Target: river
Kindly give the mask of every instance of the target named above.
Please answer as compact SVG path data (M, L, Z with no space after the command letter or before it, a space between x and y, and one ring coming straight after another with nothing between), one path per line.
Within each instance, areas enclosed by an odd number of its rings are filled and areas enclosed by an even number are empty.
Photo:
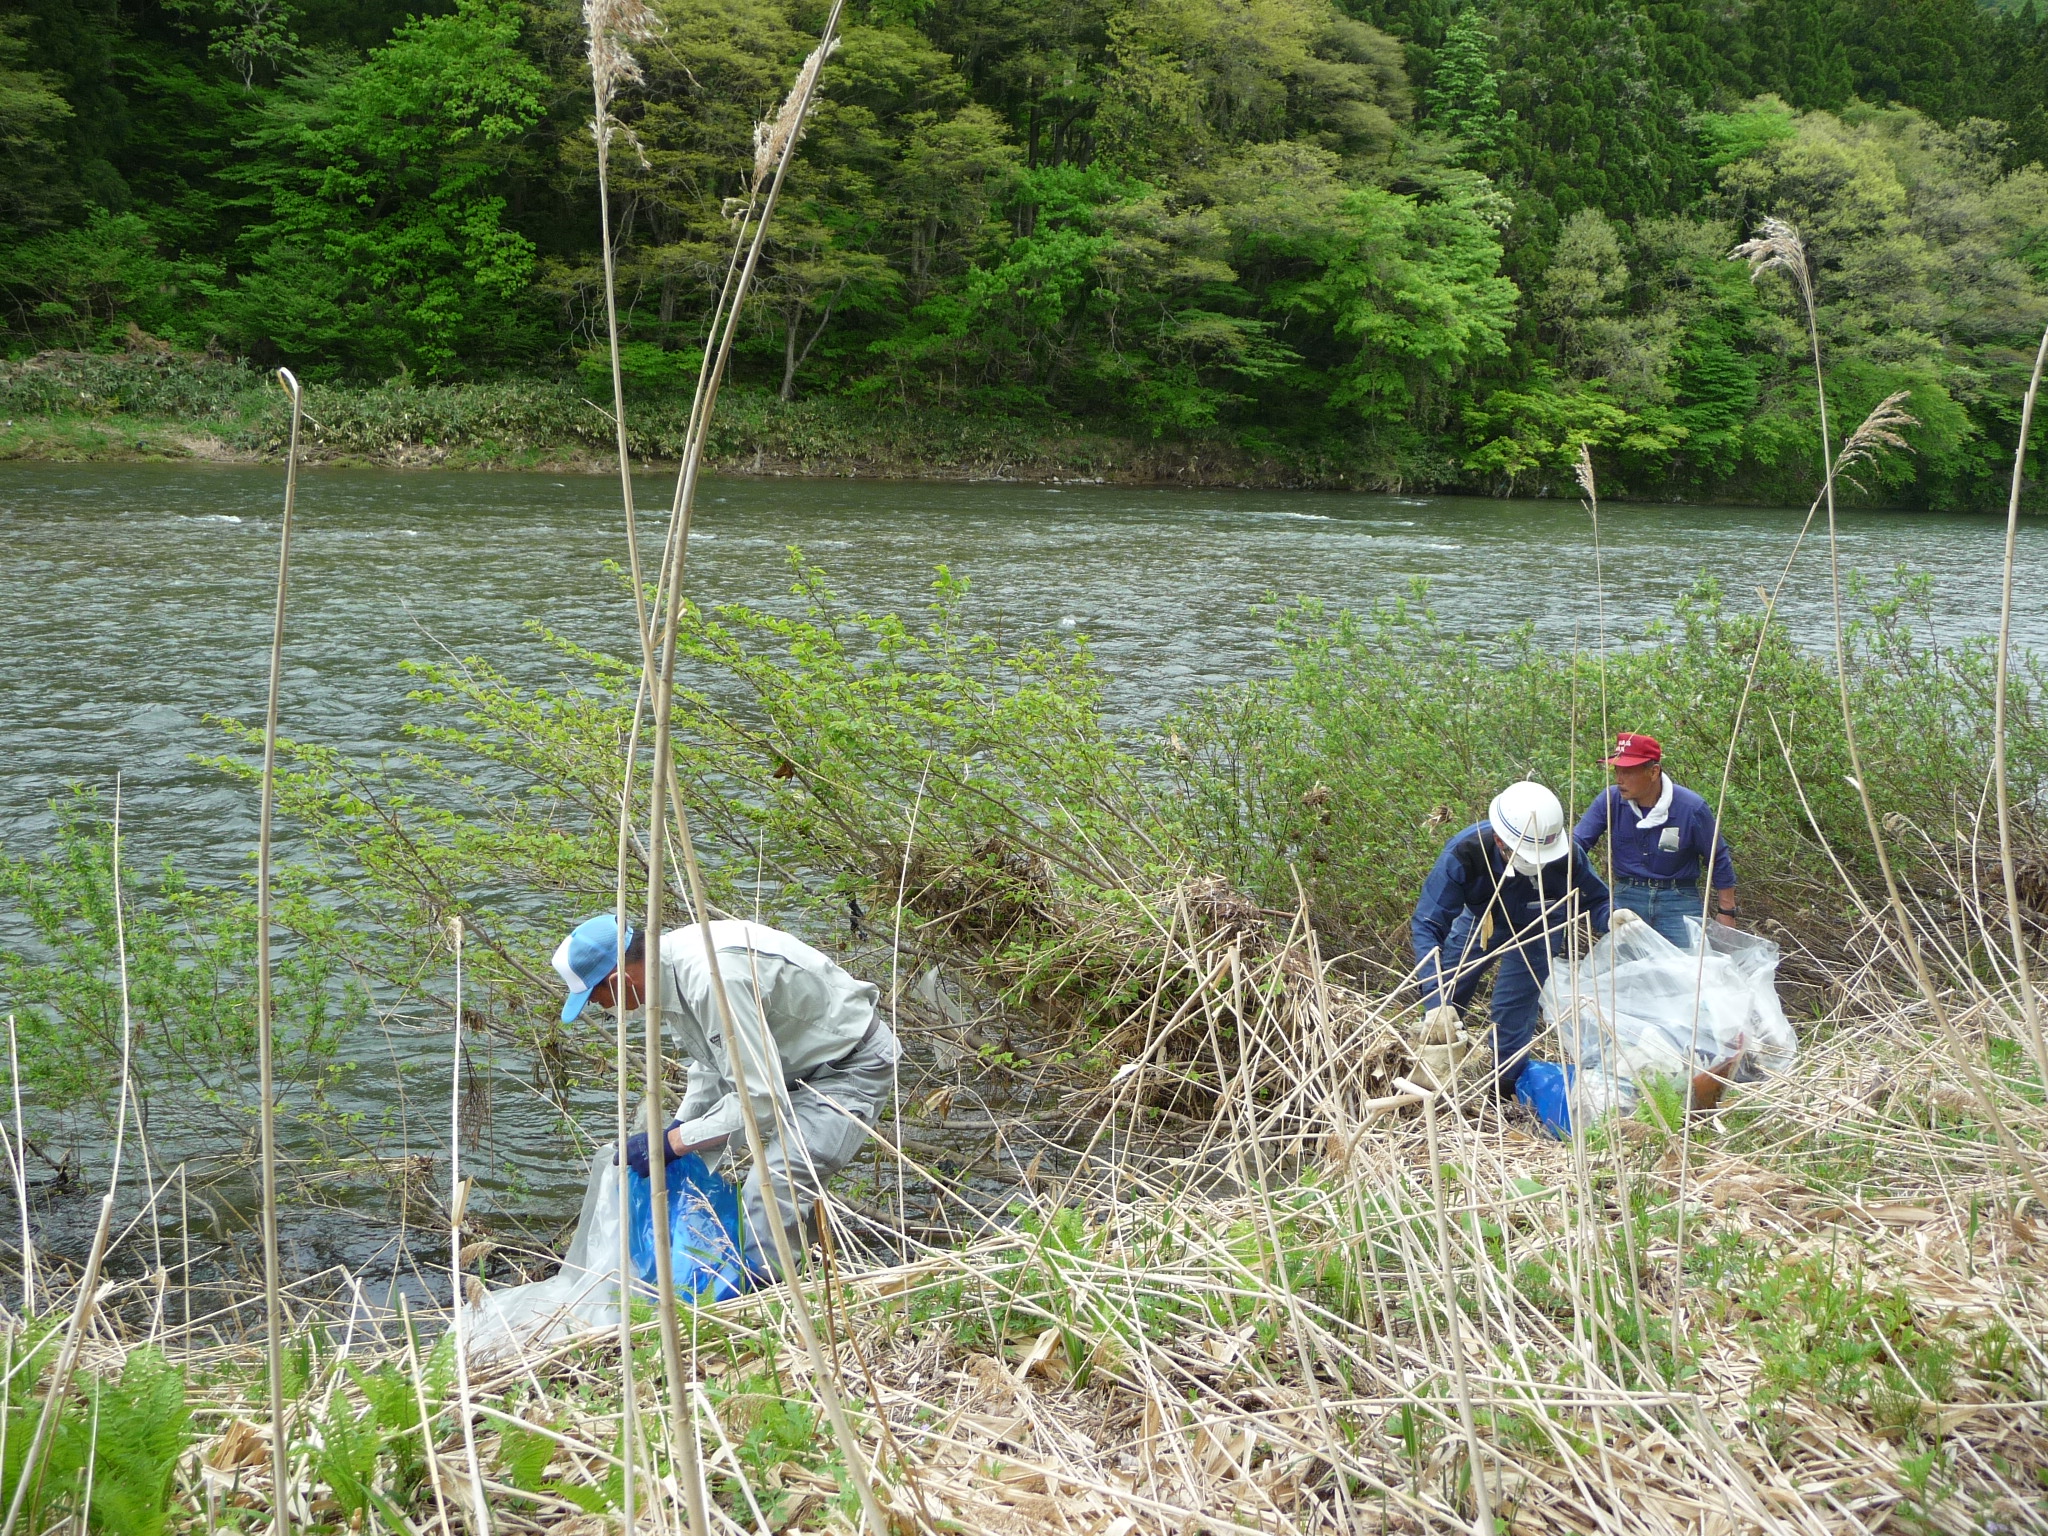
M1576 502L1042 485L728 479L706 485L691 553L690 588L701 600L788 604L785 548L799 544L853 604L875 610L920 605L939 562L972 579L980 621L1009 636L1055 629L1088 636L1109 679L1108 702L1119 722L1138 729L1196 691L1272 668L1271 624L1254 609L1267 593L1357 607L1401 595L1420 576L1444 618L1486 636L1526 623L1550 646L1591 645L1599 620L1592 521ZM192 760L224 746L209 714L260 720L276 561L281 472L273 467L0 465L0 746L0 845L16 857L47 846L51 800L72 783L122 784L130 860L154 865L170 854L201 878L245 873L255 830L253 796ZM399 661L438 654L482 654L524 682L557 678L561 663L523 628L536 620L583 644L622 652L632 647L629 599L608 565L625 555L616 482L602 477L319 469L301 475L284 705L286 733L366 755L400 745L408 713ZM1640 633L1705 573L1745 607L1785 562L1803 514L1778 510L1626 505L1603 509L1600 558L1609 632ZM1933 577L1933 627L1944 640L1992 631L1996 622L2003 525L1986 519L1859 512L1842 519L1844 563L1881 583L1901 563ZM483 1174L516 1173L533 1215L559 1210L579 1186L530 1143L548 1120L513 1103L493 1120L510 1162ZM2021 529L2017 632L2023 644L2048 650L2048 527ZM1825 547L1811 542L1789 583L1786 617L1801 640L1824 644L1828 622ZM643 506L666 509L669 482L645 477L636 486Z

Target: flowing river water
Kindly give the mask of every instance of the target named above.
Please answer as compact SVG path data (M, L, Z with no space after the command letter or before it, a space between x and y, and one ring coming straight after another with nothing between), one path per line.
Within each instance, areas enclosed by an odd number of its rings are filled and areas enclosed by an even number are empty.
M972 580L977 620L1011 638L1052 630L1087 635L1108 678L1107 703L1118 723L1140 730L1196 691L1271 670L1276 660L1264 598L1308 596L1356 609L1403 595L1421 577L1440 616L1484 636L1529 623L1546 646L1591 645L1602 618L1613 636L1642 632L1705 574L1745 608L1785 563L1804 514L1785 510L1626 505L1602 510L1599 585L1592 522L1576 502L1047 485L729 479L706 485L691 550L689 587L698 599L789 606L786 548L799 544L850 603L873 611L921 606L940 562ZM49 802L75 783L121 787L130 866L176 860L204 880L246 875L255 834L254 795L194 759L225 748L212 716L261 720L283 474L274 467L0 465L0 748L0 847L15 858L44 851L54 828ZM286 734L369 757L400 744L409 711L398 663L415 656L482 655L521 682L558 680L565 666L526 626L543 623L575 642L623 654L632 648L630 599L610 566L625 555L616 482L601 477L317 469L301 474L283 710ZM1859 512L1841 520L1844 565L1881 584L1901 564L1933 578L1932 627L1947 642L1995 630L2004 526L1994 520ZM544 1222L573 1217L582 1161L508 1062L487 1145L474 1154L489 1202ZM388 1233L309 1210L286 1231L297 1268L336 1261L361 1269L391 1246ZM2016 631L2020 644L2048 650L2048 526L2020 531ZM1825 544L1811 539L1788 584L1785 615L1800 640L1825 645L1829 621ZM390 1123L390 1073L361 1070L341 1107ZM669 482L645 477L636 486L651 529L667 506ZM366 1069L391 1051L390 1039L359 1043ZM221 1237L240 1224L232 1202L215 1220ZM53 1245L70 1229L50 1201ZM0 941L20 938L0 913Z

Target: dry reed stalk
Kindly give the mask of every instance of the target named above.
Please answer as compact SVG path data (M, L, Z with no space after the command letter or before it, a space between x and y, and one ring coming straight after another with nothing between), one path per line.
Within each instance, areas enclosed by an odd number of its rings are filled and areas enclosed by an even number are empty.
M630 1209L630 1181L624 1151L630 1132L629 1089L631 1069L628 1011L622 1003L614 1009L615 1131L614 1157L617 1209L621 1213L617 1259L618 1337L622 1403L622 1514L625 1531L636 1532L636 1449L639 1443L637 1366L632 1349L631 1301L634 1277L630 1224L625 1218ZM616 858L615 923L618 944L614 975L624 975L627 927L628 843L631 831L633 777L646 692L644 673L636 697L622 773Z
M1953 1022L1929 972L1917 930L1904 904L1862 763L1848 687L1848 660L1844 628L1835 484L1840 467L1854 450L1866 458L1880 444L1900 443L1888 422L1880 424L1867 442L1860 431L1845 443L1841 460L1832 451L1813 275L1804 244L1796 229L1784 220L1766 218L1758 236L1732 253L1748 259L1753 278L1770 269L1791 274L1803 301L1816 389L1828 537L1832 623L1836 664L1838 705L1851 774L1898 936L1924 1000L1944 1035L1955 1041ZM1990 1118L1994 1130L2037 1199L2048 1205L2048 1194L2012 1136L1994 1095L1988 1090L1975 1063L1964 1058L1958 1041L1958 1063ZM1872 414L1874 419L1901 398L1895 395Z
M900 964L903 915L913 847L928 781L931 760L929 755L914 800L906 834L892 919L890 962L890 1020L892 1031L900 1034L900 1008L901 986ZM893 1123L900 1129L903 1118L900 1053L891 1068L891 1099ZM897 1223L900 1228L907 1223L907 1191L899 1161L897 1188Z
M613 399L612 418L640 645L644 657L650 641L637 535L616 301L616 251L609 211L609 154L614 137L623 132L638 152L638 141L617 123L611 111L620 88L644 79L632 46L652 38L660 31L660 19L640 0L585 0L584 11L594 104L591 128L596 150L608 350Z
M2016 884L2006 762L2006 720L2017 527L2024 480L2024 469L2034 410L2048 358L2048 329L2044 329L2023 401L2010 486L2001 582L2001 604L1994 693L1993 775L2001 872L2008 924L2025 1026L2042 1081L2048 1084L2048 1048L2030 972L2027 946Z
M1589 515L1595 554L1595 589L1597 632L1597 666L1600 688L1601 740L1611 740L1606 670L1607 646L1604 600L1604 567L1596 477L1588 446L1582 442L1574 466L1574 474L1583 496L1583 504ZM1607 850L1608 878L1612 885L1612 839Z
M454 1536L433 1430L433 1417L426 1398L423 1368L419 1356L417 1336L405 1295L402 1290L399 1294L400 1329L404 1340L403 1357L418 1412L418 1429L438 1517L444 1536Z
M25 1160L27 1148L23 1117L15 1014L9 1013L7 1021L10 1071L10 1088L13 1101L15 1132L11 1168L22 1232L23 1316L35 1315L35 1266L33 1238L27 1209Z
M677 502L657 598L666 617L653 678L655 732L649 799L646 1035L647 1123L651 1141L663 1134L660 1024L662 1003L659 961L663 897L662 846L668 815L664 800L673 776L670 745L675 661L683 609L682 581L695 488L709 425L737 324L794 151L813 100L821 65L836 46L841 0L834 0L818 46L807 59L777 116L757 140L754 192L769 178L758 216L752 215L752 238L732 287L714 355L709 344L679 475ZM790 1312L813 1365L813 1387L825 1409L874 1536L887 1536L888 1526L813 1324L786 1233L773 1221L769 1223L790 1299ZM652 1202L659 1319L672 1402L679 1420L687 1403L670 1255L666 1203L658 1189ZM701 926L725 1038L735 1048L739 1039L710 937L711 914L697 865L685 806L677 796L674 811L691 905ZM768 1187L762 1133L753 1112L740 1049L729 1048L751 1153ZM695 1531L703 1493L693 1431L679 1430L677 1440Z
M467 1194L460 1172L460 1119L463 1071L463 946L466 928L460 915L449 918L449 928L455 968L451 1068L449 1237L450 1241L451 1327L453 1331L457 1393L466 1464L474 1503L473 1527L484 1536L490 1536L491 1522L476 1448L465 1332L465 1315L468 1309L465 1295L462 1234Z
M271 854L276 778L276 745L281 699L281 663L290 572L291 541L303 400L303 388L290 369L278 368L277 375L290 396L292 409L269 671L260 798L258 854L257 980L263 1257L274 1518L277 1536L288 1536L291 1527L288 1500L290 1476L283 1369L283 1322L279 1291L280 1267L277 1231L277 1171L272 967L270 950L272 919Z
M615 253L609 211L609 150L616 127L610 111L620 85L643 78L630 46L653 35L659 23L641 0L586 0L585 12L594 101L592 128L597 153L609 361L613 391L615 439L642 669L642 698L654 669L651 632L637 536L617 318ZM670 1390L672 1443L682 1476L691 1536L709 1536L695 1434L686 1419L687 1389L675 1323L665 1189L651 1187L665 1369ZM659 939L662 886L660 871L665 829L661 807L662 757L657 750L647 857L650 879L648 934L649 974L656 978L647 1012L647 1128L650 1141L661 1134ZM618 1141L621 1246L618 1294L622 1330L630 1329L630 1246L626 1235L624 1006L618 1010L620 1131ZM625 827L631 801L631 765L638 733L640 704L638 699L622 787L622 821L616 906L622 975L625 937ZM633 1531L633 1434L627 1433L625 1482L626 1530ZM638 1394L629 1394L626 1429L631 1432ZM631 1351L622 1347L621 1358L630 1383Z

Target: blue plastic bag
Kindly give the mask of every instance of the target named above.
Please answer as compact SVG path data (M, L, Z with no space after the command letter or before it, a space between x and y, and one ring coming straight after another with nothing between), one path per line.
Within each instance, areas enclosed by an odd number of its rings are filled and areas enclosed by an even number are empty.
M741 1256L739 1195L733 1184L713 1173L699 1154L691 1153L665 1164L673 1283L679 1296L692 1301L730 1299L745 1290L746 1274ZM649 1179L628 1169L630 1253L638 1280L651 1287L657 1279Z
M1526 1063L1516 1082L1515 1097L1535 1114L1545 1129L1556 1139L1567 1139L1571 1133L1571 1089L1575 1069L1533 1060Z

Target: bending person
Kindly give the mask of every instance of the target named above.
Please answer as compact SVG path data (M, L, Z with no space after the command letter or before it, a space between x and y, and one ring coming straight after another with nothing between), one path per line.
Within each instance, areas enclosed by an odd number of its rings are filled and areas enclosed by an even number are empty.
M1426 879L1412 919L1411 938L1423 995L1425 1038L1452 1040L1486 969L1499 961L1490 1007L1497 1093L1508 1098L1522 1070L1539 1013L1539 995L1553 954L1563 949L1572 917L1589 916L1596 931L1605 931L1609 913L1609 891L1567 836L1562 806L1550 789L1525 780L1509 786L1492 800L1487 818L1450 838Z
M878 988L851 976L825 955L786 932L745 921L720 919L709 926L741 1051L747 1090L763 1139L766 1165L752 1168L743 1191L745 1264L757 1276L778 1273L763 1174L774 1191L774 1208L795 1251L807 1243L814 1204L828 1181L854 1158L891 1094L897 1039L877 1010ZM652 1144L645 1130L628 1138L626 1157L633 1169L655 1179L650 1163L698 1152L710 1162L746 1146L743 1114L701 929L695 923L662 935L658 955L663 1019L688 1066L688 1084L678 1115ZM646 1003L645 937L629 928L621 969L615 919L607 913L582 922L558 947L553 966L571 990L561 1017L572 1022L592 1000L608 1010L634 1012Z
M1736 877L1727 840L1719 834L1713 811L1699 794L1676 783L1663 769L1660 742L1637 732L1618 735L1615 754L1602 762L1612 770L1614 782L1587 807L1574 832L1574 843L1588 855L1603 835L1609 835L1614 907L1635 913L1681 950L1692 947L1686 919L1704 922L1701 876L1710 868L1714 917L1732 927L1736 913Z

